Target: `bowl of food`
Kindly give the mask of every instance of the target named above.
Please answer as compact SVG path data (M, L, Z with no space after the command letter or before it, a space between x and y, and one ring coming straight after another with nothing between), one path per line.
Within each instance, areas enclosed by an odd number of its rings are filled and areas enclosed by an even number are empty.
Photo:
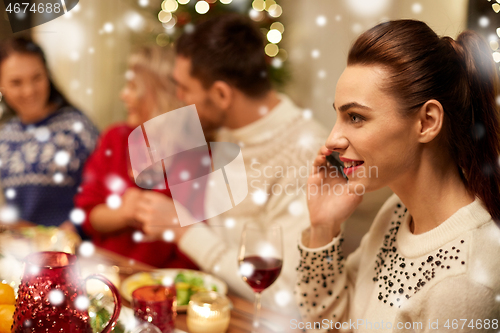
M175 284L177 295L177 312L186 312L191 296L200 291L215 291L223 295L227 294L227 286L225 282L214 276L200 271L180 269L158 269L150 272L143 272L134 274L122 281L120 290L123 298L130 302L132 293L137 288L148 285L170 285Z

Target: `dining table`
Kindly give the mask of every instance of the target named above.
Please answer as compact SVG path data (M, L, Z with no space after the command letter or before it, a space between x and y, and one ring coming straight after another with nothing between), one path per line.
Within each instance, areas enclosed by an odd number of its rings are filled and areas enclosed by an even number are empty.
M132 260L116 253L101 248L97 248L92 256L93 261L107 265L111 265L117 268L119 275L121 281L133 274L140 272L148 272L152 271L156 268L141 262ZM227 295L232 304L230 323L228 328L227 333L248 333L252 332L254 306L253 302L240 297L230 292ZM291 321L295 319L300 319L272 310L263 307L261 310L260 325L257 332L261 333L296 332L301 330L291 328ZM175 322L176 333L188 332L187 321L187 314L182 312L177 314ZM130 307L130 304L122 298L122 306Z

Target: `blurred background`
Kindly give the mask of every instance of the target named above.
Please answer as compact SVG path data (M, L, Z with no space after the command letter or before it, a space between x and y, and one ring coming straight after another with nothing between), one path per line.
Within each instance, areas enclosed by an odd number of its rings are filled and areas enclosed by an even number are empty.
M125 108L118 95L125 83L126 64L128 56L135 46L145 43L154 43L169 48L183 29L191 29L195 23L207 17L236 11L249 16L260 26L268 41L265 50L269 57L270 72L277 87L304 109L304 117L314 117L330 131L336 121L332 106L335 96L336 82L344 69L349 48L359 34L378 23L393 19L410 18L424 21L439 34L456 37L459 32L467 28L477 30L489 41L495 62L500 62L499 44L500 30L499 16L500 4L494 0L273 0L83 0L66 14L49 22L18 34L29 34L44 48L54 80L74 105L87 114L101 130L113 123L125 119L126 113ZM348 238L345 243L345 252L350 252L356 247L383 203L392 194L388 188L372 193L366 194L362 204L346 224ZM3 3L0 1L0 11L5 14L0 19L0 41L13 35Z

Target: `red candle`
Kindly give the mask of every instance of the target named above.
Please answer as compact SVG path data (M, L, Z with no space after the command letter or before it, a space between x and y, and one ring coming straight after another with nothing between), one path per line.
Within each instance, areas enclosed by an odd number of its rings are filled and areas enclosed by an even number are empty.
M168 287L155 285L153 286L146 286L136 289L132 294L132 306L134 310L135 317L142 321L148 322L156 326L164 333L170 333L174 331L174 323L176 315L176 295L174 287Z

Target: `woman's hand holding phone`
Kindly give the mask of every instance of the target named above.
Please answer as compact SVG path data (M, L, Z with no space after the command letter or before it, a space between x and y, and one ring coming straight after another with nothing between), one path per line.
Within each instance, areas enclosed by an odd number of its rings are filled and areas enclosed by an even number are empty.
M320 149L313 163L312 169L308 179L308 205L311 223L311 227L309 247L314 248L320 247L327 244L336 236L340 233L341 228L341 224L349 218L362 200L362 196L357 195L348 191L348 181L342 176L342 172L327 162L326 156L328 156L333 152L324 146Z

